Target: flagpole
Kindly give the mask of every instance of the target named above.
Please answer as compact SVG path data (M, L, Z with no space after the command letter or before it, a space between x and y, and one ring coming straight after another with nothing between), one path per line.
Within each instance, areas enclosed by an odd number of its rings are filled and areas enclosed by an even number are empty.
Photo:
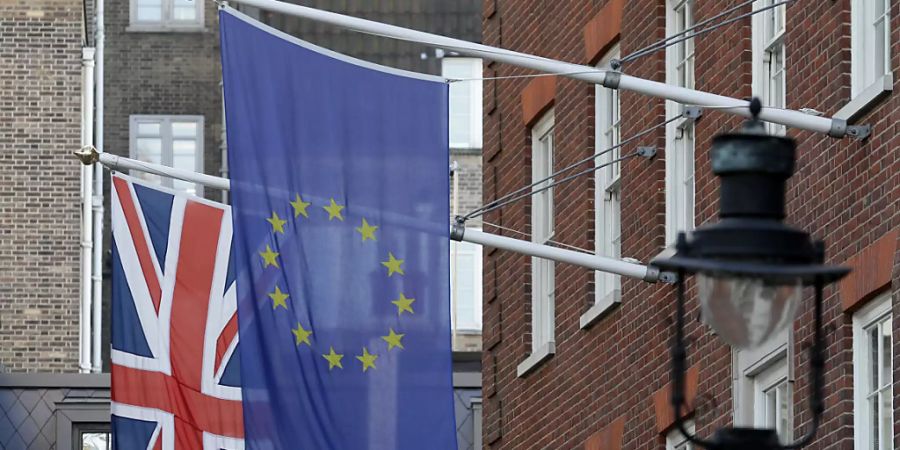
M410 29L275 0L229 0L232 2L328 24L354 31L419 43L430 46L454 51L463 55L477 57L597 84L612 89L619 89L673 101L683 104L720 109L725 112L750 118L749 101L676 86L589 66L565 62ZM849 136L861 139L866 138L872 129L866 125L848 125L844 119L820 117L792 110L764 107L758 116L760 120L824 134L838 138Z
M467 229L459 223L452 227L450 239L468 242L550 260L567 263L598 271L612 273L653 283L660 281L670 283L675 281L673 274L665 272L661 273L657 268L593 254L565 249L507 237L489 234L475 229ZM230 180L228 179L131 159L106 152L100 153L90 145L75 153L84 165L101 164L109 169L123 171L134 170L200 184L207 187L223 190L230 190Z

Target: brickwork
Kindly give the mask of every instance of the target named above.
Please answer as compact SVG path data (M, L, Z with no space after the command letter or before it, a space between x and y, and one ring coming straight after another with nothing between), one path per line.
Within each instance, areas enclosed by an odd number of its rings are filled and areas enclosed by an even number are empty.
M83 23L81 2L74 0L14 0L0 2L0 366L15 372L30 371L59 372L76 370L78 354L78 336L80 209L80 165L70 154L80 147L81 45Z
M653 399L670 382L668 349L675 296L674 288L623 278L621 304L586 330L579 327L579 318L593 300L593 276L589 271L564 264L556 264L556 354L523 377L517 377L516 368L531 352L530 258L507 252L486 250L484 280L484 441L489 449L583 449L592 436L624 418L622 449L664 448ZM894 93L858 121L876 126L873 136L862 143L789 129L789 135L798 139L797 173L787 186L788 221L826 240L829 263L844 262L900 225L900 141L894 125L900 118L900 96ZM787 103L791 109L810 107L832 115L850 99L850 1L798 2L787 7ZM487 44L577 63L588 63L584 29L610 1L484 0L483 40ZM530 131L524 123L522 97L530 79L506 79L485 82L484 199L488 202L531 182ZM655 145L660 150L655 160L630 159L622 166L622 254L647 262L663 249L665 230L665 136L662 128L623 148L623 155L642 145ZM697 398L694 415L700 436L732 422L731 350L699 322L693 283L688 282L688 366L697 368ZM837 286L826 289L826 323L828 330L826 415L813 449L852 447L852 376L851 317L843 312ZM748 19L696 39L696 88L743 99L751 94L751 27ZM559 77L554 100L556 169L594 154L594 86ZM594 248L593 178L585 177L556 189L556 240L583 248ZM718 191L707 160L712 138L717 132L739 128L740 119L708 109L696 125L696 224L715 220ZM620 41L623 56L665 36L665 1L635 0L623 2ZM807 291L795 324L793 356L796 378L793 388L794 431L797 436L809 426L806 346L812 337L812 293ZM623 139L665 120L664 101L621 91ZM529 233L531 202L521 201L488 214L484 220ZM628 62L623 69L628 74L659 81L665 81L665 51ZM888 258L895 318L899 315L900 259L896 253ZM719 2L696 2L696 23L740 2L730 0ZM500 64L488 64L485 76L525 75L533 72ZM894 17L892 64L896 71L900 57L900 17ZM898 352L899 333L894 334L894 355Z

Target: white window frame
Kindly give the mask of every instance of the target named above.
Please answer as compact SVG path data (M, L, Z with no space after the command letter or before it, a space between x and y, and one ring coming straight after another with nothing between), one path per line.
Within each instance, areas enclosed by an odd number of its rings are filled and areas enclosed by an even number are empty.
M792 363L793 347L793 327L788 327L777 334L757 348L750 350L743 350L733 349L733 394L734 420L735 426L750 427L758 426L756 401L758 382L773 367L777 367L784 362L784 367L778 370L785 370L791 391L793 384L793 367Z
M666 124L666 176L665 180L666 198L666 217L665 236L666 246L674 243L679 232L693 230L695 222L695 193L694 172L695 136L693 119L683 117ZM690 38L666 48L666 80L667 84L693 89L695 85L694 74L695 57L694 50L694 39ZM670 36L680 32L694 25L693 14L694 0L666 0L666 34ZM681 115L684 110L684 105L670 101L666 101L666 117L671 118Z
M554 329L555 325L555 262L547 259L531 257L531 286L532 352L517 368L518 376L523 376L552 355L555 351ZM553 172L554 148L554 132L555 118L553 109L545 114L532 128L532 180L536 181L547 177ZM531 196L531 227L532 241L541 244L547 244L553 239L555 231L554 206L553 197L554 189L550 188ZM536 190L553 183L552 178L532 188Z
M483 62L481 58L457 57L443 57L442 62L442 76L446 78L464 80L449 83L449 98L451 99L462 92L468 92L468 123L457 125L452 102L448 102L451 109L449 113L450 139L450 147L456 149L481 149L483 144L482 130L483 112L483 83L481 79L483 75ZM453 142L453 135L452 130L457 126L466 126L469 131L469 140Z
M621 257L621 163L617 162L595 171L595 250L598 255L617 259ZM621 115L619 91L596 85L595 90L595 153L603 152L621 143ZM595 295L594 304L580 318L580 328L587 328L615 305L621 302L621 276L607 272L595 271ZM607 164L621 157L621 148L617 147L594 159L596 166ZM610 60L620 58L620 47L617 43L598 63L598 68L609 68Z
M776 429L782 444L790 444L793 438L793 403L792 399L793 385L789 376L787 358L780 358L769 365L760 372L753 376L753 415L754 427ZM769 396L774 396L776 403L775 411L769 411ZM779 408L779 402L784 402L783 410ZM779 393L778 388L784 386L784 391ZM774 428L771 422L775 423Z
M871 390L871 364L868 331L874 326L887 320L889 329L893 330L892 305L890 293L886 293L874 299L853 315L853 344L854 408L854 449L859 450L893 450L893 430L888 431L891 437L887 442L881 441L880 446L876 448L872 433L873 419L869 401L869 394ZM884 394L893 405L893 394L892 390L893 380L891 379L881 390L887 390ZM887 350L889 357L892 358L893 334ZM890 408L891 416L889 421L892 429L894 423L893 408ZM893 369L893 363L890 372L892 377Z
M467 242L451 241L451 282L459 283L459 277L464 273L458 273L456 269L458 265L458 256L463 255L472 255L472 270L471 274L473 286L473 295L471 299L461 299L457 293L456 286L451 286L451 292L453 296L455 312L451 317L453 324L453 329L458 332L467 333L480 333L482 329L482 308L483 293L482 289L483 281L482 265L483 259L483 246ZM472 317L466 318L459 316L459 305L470 300L473 304ZM480 227L474 230L481 231Z
M786 5L781 5L754 15L752 21L753 79L752 84L754 95L760 98L763 106L777 108L786 108L786 94L787 90L786 77L786 48L785 44L786 24ZM767 123L767 129L771 134L784 135L787 129L783 124ZM770 6L779 0L756 0L753 5L754 11Z
M484 446L483 445L482 433L483 427L483 404L481 397L473 397L471 400L471 406L473 418L473 450L483 450Z
M891 65L891 57L890 0L851 0L851 100L835 114L836 118L851 120L856 118L884 95L893 90L893 73ZM875 30L877 23L883 20L884 32L880 37ZM884 15L878 15L874 10L874 5L884 5ZM883 46L883 54L879 54L875 42L880 42ZM879 58L883 58L882 69L878 69Z
M126 31L196 31L203 30L205 24L204 19L205 2L202 0L193 0L196 16L194 20L174 20L174 0L160 0L161 4L161 19L157 21L139 20L138 15L138 4L139 0L129 0L129 17L130 21Z
M203 174L204 150L204 117L199 115L132 115L129 119L129 158L138 159L137 151L138 123L160 123L161 155L161 164L172 167L173 151L173 138L171 134L171 122L193 122L197 124L197 132L196 139L197 145L195 155L195 171ZM162 186L172 188L174 179L167 177L160 177ZM203 197L203 185L195 184L195 191L194 195Z
M676 426L666 434L666 450L698 450L681 432ZM684 427L687 432L691 434L695 434L695 426L694 422L689 420L684 423Z

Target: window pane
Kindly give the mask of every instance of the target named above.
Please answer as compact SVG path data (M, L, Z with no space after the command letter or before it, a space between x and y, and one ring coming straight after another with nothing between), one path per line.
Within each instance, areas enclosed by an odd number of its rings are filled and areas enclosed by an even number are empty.
M160 123L156 122L138 122L137 127L137 133L142 136L160 136Z
M882 344L881 351L882 352L881 359L882 359L880 385L879 383L878 388L892 385L891 340L891 322L889 318L881 323L880 327Z
M136 17L138 21L155 21L157 22L162 20L162 0L137 0L136 5L137 6Z
M162 141L158 138L136 138L136 149L137 153L135 156L137 160L158 164L162 162L161 155L162 157Z
M82 450L107 450L109 447L109 434L105 433L81 433L81 441Z
M870 346L870 381L868 393L872 393L877 391L879 384L878 375L880 371L879 364L880 366L879 353L879 333L877 327L868 330Z
M195 122L172 122L172 134L174 138L188 138L195 139L197 136L197 128L198 124Z
M885 44L887 40L884 17L883 17L874 24L875 36L873 44L874 46L873 77L878 77L886 73L885 66ZM879 3L877 0L875 4Z
M197 2L198 2L203 0L174 0L173 18L177 21L192 21L197 19Z

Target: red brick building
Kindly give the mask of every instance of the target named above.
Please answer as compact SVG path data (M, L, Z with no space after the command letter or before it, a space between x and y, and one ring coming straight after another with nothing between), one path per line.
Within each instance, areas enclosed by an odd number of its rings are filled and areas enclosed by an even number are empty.
M900 301L900 257L897 250L900 227L900 97L892 93L900 52L900 0L843 0L789 3L631 60L628 55L745 1L649 0L575 0L560 2L529 0L484 0L483 43L575 63L608 66L609 59L625 59L620 70L630 75L739 98L759 96L765 105L795 109L808 108L858 124L872 124L872 134L865 140L842 139L770 125L770 133L785 133L798 141L796 172L787 187L787 221L826 241L827 263L848 263L856 270L842 282L825 290L825 322L827 331L825 416L817 438L809 448L890 449L896 448L897 338L895 311ZM591 273L584 269L497 250L484 251L483 439L489 449L689 449L672 430L673 419L668 400L671 339L675 292L672 286ZM678 118L682 106L629 92L615 92L563 77L492 79L484 83L484 196L486 203L653 127L647 134L597 159L602 162L634 153L638 145L658 148L655 159L631 158L532 198L489 212L484 221L531 234L534 241L563 243L614 257L629 257L648 262L674 240L676 232L717 219L718 184L709 167L708 154L714 134L739 128L742 120L708 107L698 120ZM777 428L783 440L799 439L809 426L807 346L812 337L812 291L807 288L793 327L756 352L734 351L700 322L694 284L689 281L687 313L689 420L700 436L707 437L717 428L734 424ZM484 77L506 77L533 73L507 65L486 64ZM711 24L775 3L759 0Z

